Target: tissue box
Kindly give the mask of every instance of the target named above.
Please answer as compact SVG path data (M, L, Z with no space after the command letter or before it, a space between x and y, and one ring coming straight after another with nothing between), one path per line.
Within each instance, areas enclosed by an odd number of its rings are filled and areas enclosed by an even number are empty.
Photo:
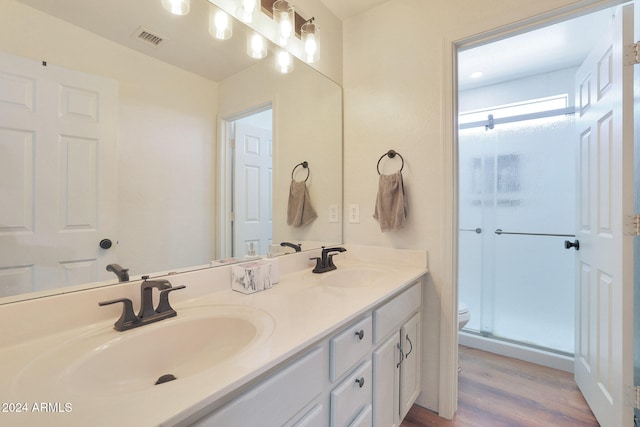
M271 274L271 263L262 261L254 261L256 262L245 263L231 266L231 286L233 290L246 294L249 294L267 289L272 287Z

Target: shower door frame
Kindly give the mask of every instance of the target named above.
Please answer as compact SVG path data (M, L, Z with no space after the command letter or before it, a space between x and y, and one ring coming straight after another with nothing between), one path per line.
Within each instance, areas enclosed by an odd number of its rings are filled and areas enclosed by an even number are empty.
M493 29L487 28L481 20L476 23L476 27L467 26L444 35L442 43L443 59L442 85L443 91L441 109L443 115L442 120L443 146L442 155L443 169L450 172L444 174L443 183L443 218L442 261L443 265L442 278L444 283L451 283L451 286L443 286L440 295L441 300L440 329L440 359L438 401L438 414L445 418L452 419L457 409L458 389L457 361L458 357L458 289L457 266L458 216L458 187L457 148L458 138L457 133L458 119L457 54L460 50L510 37L517 34L574 18L578 16L625 3L621 0L585 0L522 20Z

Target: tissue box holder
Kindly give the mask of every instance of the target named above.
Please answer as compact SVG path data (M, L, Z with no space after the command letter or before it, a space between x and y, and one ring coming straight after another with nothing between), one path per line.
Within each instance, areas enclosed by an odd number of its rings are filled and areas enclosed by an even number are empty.
M271 270L271 263L260 261L245 263L231 266L231 284L232 290L247 294L258 292L272 287Z

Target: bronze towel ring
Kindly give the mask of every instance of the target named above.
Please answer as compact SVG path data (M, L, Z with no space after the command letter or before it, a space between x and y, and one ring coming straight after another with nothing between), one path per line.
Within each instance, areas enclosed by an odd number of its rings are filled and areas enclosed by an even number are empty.
M310 169L307 161L303 161L295 166L292 171L291 176L292 182L294 179L295 170L300 166L301 166L305 169L307 169L307 175L304 181L305 183L308 179L310 174Z
M399 171L402 172L404 165L404 160L401 154L397 152L394 150L389 150L389 151L382 155L379 159L377 163L377 171L380 176L381 174L379 169L379 165L382 159L386 156L390 158L394 158L396 155L399 156L402 161L401 167Z

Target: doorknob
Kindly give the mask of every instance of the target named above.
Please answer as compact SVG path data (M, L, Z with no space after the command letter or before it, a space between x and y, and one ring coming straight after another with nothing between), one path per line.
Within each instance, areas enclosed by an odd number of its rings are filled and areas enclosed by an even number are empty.
M565 240L564 243L565 249L569 249L573 247L575 247L575 250L579 250L580 249L580 245L578 240L575 240L575 242L570 242L572 241Z
M112 241L109 239L102 239L99 243L100 248L104 249L108 249L111 248L112 244Z

